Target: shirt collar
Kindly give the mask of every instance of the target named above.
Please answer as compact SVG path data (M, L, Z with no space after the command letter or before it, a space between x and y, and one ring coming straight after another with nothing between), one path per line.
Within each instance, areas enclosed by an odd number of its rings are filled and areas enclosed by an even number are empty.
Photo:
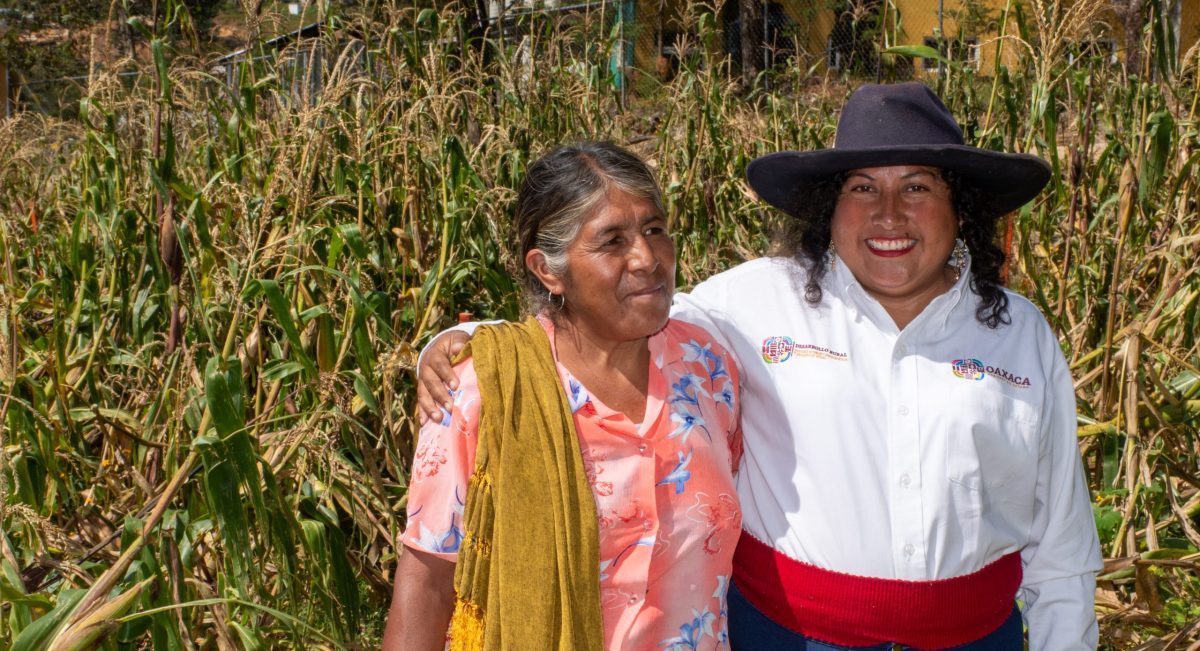
M651 361L657 369L661 370L663 363L663 355L667 346L665 333L667 329L667 324L662 329L649 337L647 343ZM549 339L552 356L556 364L565 369L558 360L555 333L555 326L553 320L545 310L537 314L536 318ZM669 326L670 319L666 322Z
M834 253L833 258L834 262L823 284L826 290L830 291L844 302L857 318L870 315L886 316L886 311L878 301L871 296L849 270L843 260ZM969 293L970 271L971 258L969 252L964 254L966 258L963 272L949 290L933 299L909 326L926 327L934 322L943 330L947 327L950 318L962 302L963 297ZM886 323L892 321L887 317Z

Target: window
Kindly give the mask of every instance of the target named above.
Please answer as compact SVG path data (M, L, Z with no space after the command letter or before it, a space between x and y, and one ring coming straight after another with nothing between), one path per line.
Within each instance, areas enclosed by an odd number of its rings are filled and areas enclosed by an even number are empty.
M830 70L839 71L843 69L843 53L840 49L836 49L832 46L828 48L827 66Z

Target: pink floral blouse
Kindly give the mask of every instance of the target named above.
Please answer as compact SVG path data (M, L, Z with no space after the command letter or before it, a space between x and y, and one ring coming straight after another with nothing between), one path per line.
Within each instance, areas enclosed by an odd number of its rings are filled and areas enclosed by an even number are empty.
M572 409L586 471L595 499L599 524L601 597L606 649L727 649L726 600L732 557L740 532L741 515L732 478L741 453L737 370L728 354L699 327L673 320L649 341L651 363L645 420L639 425L597 400L559 363L558 371ZM467 359L456 367L459 381L451 412L440 422L429 422L421 431L408 493L408 524L402 540L407 546L454 561L463 535L463 502L474 465L480 401L473 364ZM553 343L553 326L543 318L542 323Z

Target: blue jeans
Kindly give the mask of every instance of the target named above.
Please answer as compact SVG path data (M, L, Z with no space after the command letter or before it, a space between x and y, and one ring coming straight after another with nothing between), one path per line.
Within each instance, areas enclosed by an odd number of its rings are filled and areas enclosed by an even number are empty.
M886 644L868 647L845 647L812 640L775 623L757 609L740 593L735 584L731 584L728 593L728 622L732 651L890 651L895 648L911 651L921 651L915 648ZM1013 612L998 629L981 639L946 651L1023 651L1024 647L1022 619L1018 610L1014 604Z

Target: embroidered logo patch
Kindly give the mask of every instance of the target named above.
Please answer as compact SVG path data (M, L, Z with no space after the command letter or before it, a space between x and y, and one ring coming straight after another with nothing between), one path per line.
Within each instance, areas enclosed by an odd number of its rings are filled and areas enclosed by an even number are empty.
M762 356L764 361L768 363L780 363L786 361L791 357L794 344L793 340L789 337L785 336L774 336L764 339L762 346Z
M980 381L989 376L1017 388L1027 388L1031 386L1029 378L1017 375L1006 369L999 367L985 364L978 359L966 358L953 360L951 369L956 377L976 381Z
M982 380L985 375L985 368L983 363L976 359L971 359L957 359L952 362L952 370L955 376L965 379L977 381Z
M848 361L848 354L831 350L827 348L811 344L795 343L792 338L785 336L772 336L763 340L762 349L763 360L768 363L781 363L793 357L804 357L842 361Z

